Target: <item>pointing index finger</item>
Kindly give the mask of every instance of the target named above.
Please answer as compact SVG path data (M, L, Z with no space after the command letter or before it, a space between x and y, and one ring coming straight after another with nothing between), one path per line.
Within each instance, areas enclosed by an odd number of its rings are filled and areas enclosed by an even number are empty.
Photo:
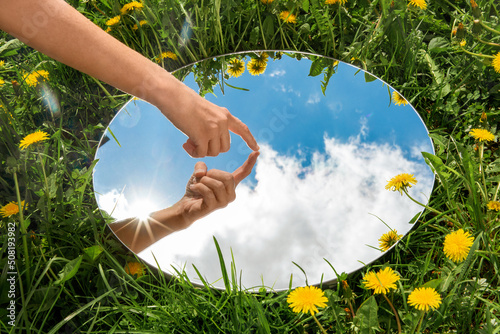
M237 169L232 173L233 177L234 177L235 185L236 186L245 178L250 174L255 164L260 153L257 151L251 152L244 164Z

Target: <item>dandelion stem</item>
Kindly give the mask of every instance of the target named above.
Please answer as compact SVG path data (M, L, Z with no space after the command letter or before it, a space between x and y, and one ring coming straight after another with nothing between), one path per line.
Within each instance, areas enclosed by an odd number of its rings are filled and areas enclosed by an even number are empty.
M398 333L401 334L402 332L401 324L399 318L398 314L392 303L385 294L382 294L383 296L386 300L390 306L395 316L398 328Z
M326 330L323 327L313 313L311 313L312 316L316 323L319 327L321 331L323 334L327 334Z
M403 189L402 189L407 196L409 196L407 197L415 203L439 215L442 215L448 219L454 224L460 226L462 225L459 222L445 214L433 208L423 204L416 200L408 194L407 190L404 187Z
M30 259L28 250L27 235L27 231L24 220L22 203L20 194L18 181L16 171L13 175L14 179L19 212L19 224L22 236L24 256L25 256L25 262L28 284L32 283L31 282L30 267L31 267L30 263Z
M471 55L480 57L494 59L495 57L491 55L478 54L478 53L471 52L463 48L464 47L460 45L461 50L466 53Z
M487 189L486 185L484 172L483 168L483 164L484 146L484 142L481 142L479 153L479 164L480 162L479 170L482 177L483 184L484 188L484 193L487 198ZM485 198L486 200L488 199L486 198Z
M498 34L500 35L500 31L498 31L490 27L485 24L484 23L481 19L480 21L479 21L482 27L489 31L493 33Z
M414 333L420 333L420 329L423 321L423 316L424 318L425 311L421 311L421 315L416 329Z
M500 47L500 44L486 41L483 40L479 37L475 38L480 42L487 45L493 46Z

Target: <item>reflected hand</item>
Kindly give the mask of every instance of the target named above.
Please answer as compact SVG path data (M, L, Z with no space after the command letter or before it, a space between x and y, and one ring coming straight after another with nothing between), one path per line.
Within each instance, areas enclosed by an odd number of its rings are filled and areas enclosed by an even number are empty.
M182 83L176 94L175 101L169 101L170 106L160 107L165 116L179 129L188 136L188 140L182 146L191 157L217 156L220 153L229 151L230 146L230 131L242 137L242 138L252 150L258 151L259 147L254 137L246 125L240 120L231 114L226 108L220 107L201 97L194 91Z
M175 204L180 206L181 213L184 220L185 227L187 227L197 220L220 208L225 207L236 198L235 190L236 186L246 177L250 174L256 162L259 152L252 152L244 164L237 169L232 173L214 169L207 171L207 166L202 162L197 162L195 166L195 170L186 187L186 192L182 199Z

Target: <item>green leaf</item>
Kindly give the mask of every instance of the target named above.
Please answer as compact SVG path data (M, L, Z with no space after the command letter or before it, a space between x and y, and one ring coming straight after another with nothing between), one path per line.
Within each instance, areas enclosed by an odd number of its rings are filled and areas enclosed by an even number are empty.
M313 61L311 65L310 71L308 75L313 77L317 76L321 74L323 70L323 62L322 58L318 58Z
M81 255L67 263L62 270L58 273L59 279L54 282L57 285L63 283L68 280L72 278L77 272L79 268L83 258L83 256Z
M428 51L437 52L441 52L449 50L450 44L448 40L448 39L441 37L435 37L429 42L428 47Z
M365 72L364 75L365 78L365 82L370 83L368 82L372 82L378 79L376 77L372 75L367 72Z
M92 262L96 260L99 255L103 252L103 248L99 245L93 245L95 246L88 247L84 249L84 255L88 257Z
M360 329L359 334L370 334L380 330L379 328L378 315L378 306L375 299L375 295L372 295L364 302L357 311L354 320L355 325Z
M310 11L309 10L309 0L303 0L302 3L302 9L306 12Z

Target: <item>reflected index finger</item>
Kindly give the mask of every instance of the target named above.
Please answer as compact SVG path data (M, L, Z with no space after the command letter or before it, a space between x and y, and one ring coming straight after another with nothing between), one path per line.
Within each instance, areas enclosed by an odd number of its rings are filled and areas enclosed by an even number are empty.
M236 186L245 178L250 174L255 164L260 153L257 151L251 152L247 159L243 164L242 166L241 166L232 173L233 177L234 177L235 185Z
M256 140L250 131L247 125L244 124L241 120L236 117L232 115L230 116L230 120L228 124L228 129L242 138L253 151L258 151L259 147Z

